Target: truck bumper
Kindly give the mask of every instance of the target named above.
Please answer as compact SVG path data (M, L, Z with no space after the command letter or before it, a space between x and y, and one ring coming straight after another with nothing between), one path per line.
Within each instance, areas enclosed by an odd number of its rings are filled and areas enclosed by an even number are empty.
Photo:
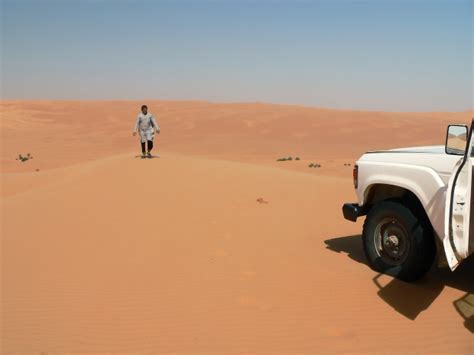
M367 214L368 210L366 206L360 206L356 203L345 203L342 208L344 218L350 221L355 222L356 222L358 217L363 216Z

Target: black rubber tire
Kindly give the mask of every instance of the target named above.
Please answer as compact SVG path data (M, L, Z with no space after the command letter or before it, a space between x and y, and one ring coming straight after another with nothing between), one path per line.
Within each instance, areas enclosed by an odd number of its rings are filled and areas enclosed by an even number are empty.
M371 208L364 223L362 239L365 254L372 269L376 271L390 275L405 281L414 281L423 277L430 269L434 261L436 254L436 248L431 225L425 218L416 216L410 209L398 202L389 200L380 202ZM385 218L390 218L394 220L404 228L407 233L408 250L405 259L400 264L395 266L388 263L377 253L376 242L376 226Z

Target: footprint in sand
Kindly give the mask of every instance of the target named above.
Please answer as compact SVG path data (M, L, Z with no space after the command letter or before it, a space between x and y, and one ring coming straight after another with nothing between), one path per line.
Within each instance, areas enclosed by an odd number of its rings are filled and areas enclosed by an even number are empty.
M243 306L261 311L266 312L268 312L276 309L275 305L265 303L261 304L257 301L257 299L248 295L241 295L238 299L238 303L242 306Z
M231 253L225 250L217 250L211 253L212 258L213 257L218 257L222 258L225 257L229 257Z
M258 308L260 311L269 312L274 310L278 307L273 306L275 305L269 304L261 304L263 305L259 305Z
M247 306L255 306L256 304L256 299L250 296L246 295L242 295L238 298L238 302L240 305Z
M247 279L255 277L257 273L255 271L249 270L244 270L246 271L241 271L239 274L242 279Z
M355 337L355 333L343 329L335 328L330 328L326 330L326 335L330 337L337 337L348 338Z
M232 234L230 233L225 233L222 237L223 239L228 241L228 240L232 239Z

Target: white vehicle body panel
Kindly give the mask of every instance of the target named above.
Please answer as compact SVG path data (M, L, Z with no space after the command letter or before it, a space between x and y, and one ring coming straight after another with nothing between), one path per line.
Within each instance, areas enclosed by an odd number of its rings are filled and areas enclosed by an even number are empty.
M363 206L366 202L370 189L377 184L392 185L407 189L417 197L423 206L440 241L444 239L445 225L445 214L446 192L450 177L456 164L462 158L458 156L445 154L444 146L430 146L426 147L419 147L403 148L384 151L370 152L363 155L356 163L359 167L358 184L356 191L359 206Z

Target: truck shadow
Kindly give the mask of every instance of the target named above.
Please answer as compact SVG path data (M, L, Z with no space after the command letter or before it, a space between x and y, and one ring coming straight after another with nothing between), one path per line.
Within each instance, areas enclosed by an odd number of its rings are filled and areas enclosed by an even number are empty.
M474 273L474 257L470 257L453 272L446 268L440 269L435 268L423 279L413 283L408 283L394 278L387 282L388 277L383 277L380 273L373 277L373 281L378 289L377 293L380 298L398 312L407 318L413 320L422 312L428 309L431 305L441 293L446 286L454 288L466 293L463 297L453 302L454 307L464 320L464 325L469 331L474 333L474 283L471 278ZM338 253L346 253L352 260L369 266L363 250L362 243L360 235L355 235L325 240L326 248Z

